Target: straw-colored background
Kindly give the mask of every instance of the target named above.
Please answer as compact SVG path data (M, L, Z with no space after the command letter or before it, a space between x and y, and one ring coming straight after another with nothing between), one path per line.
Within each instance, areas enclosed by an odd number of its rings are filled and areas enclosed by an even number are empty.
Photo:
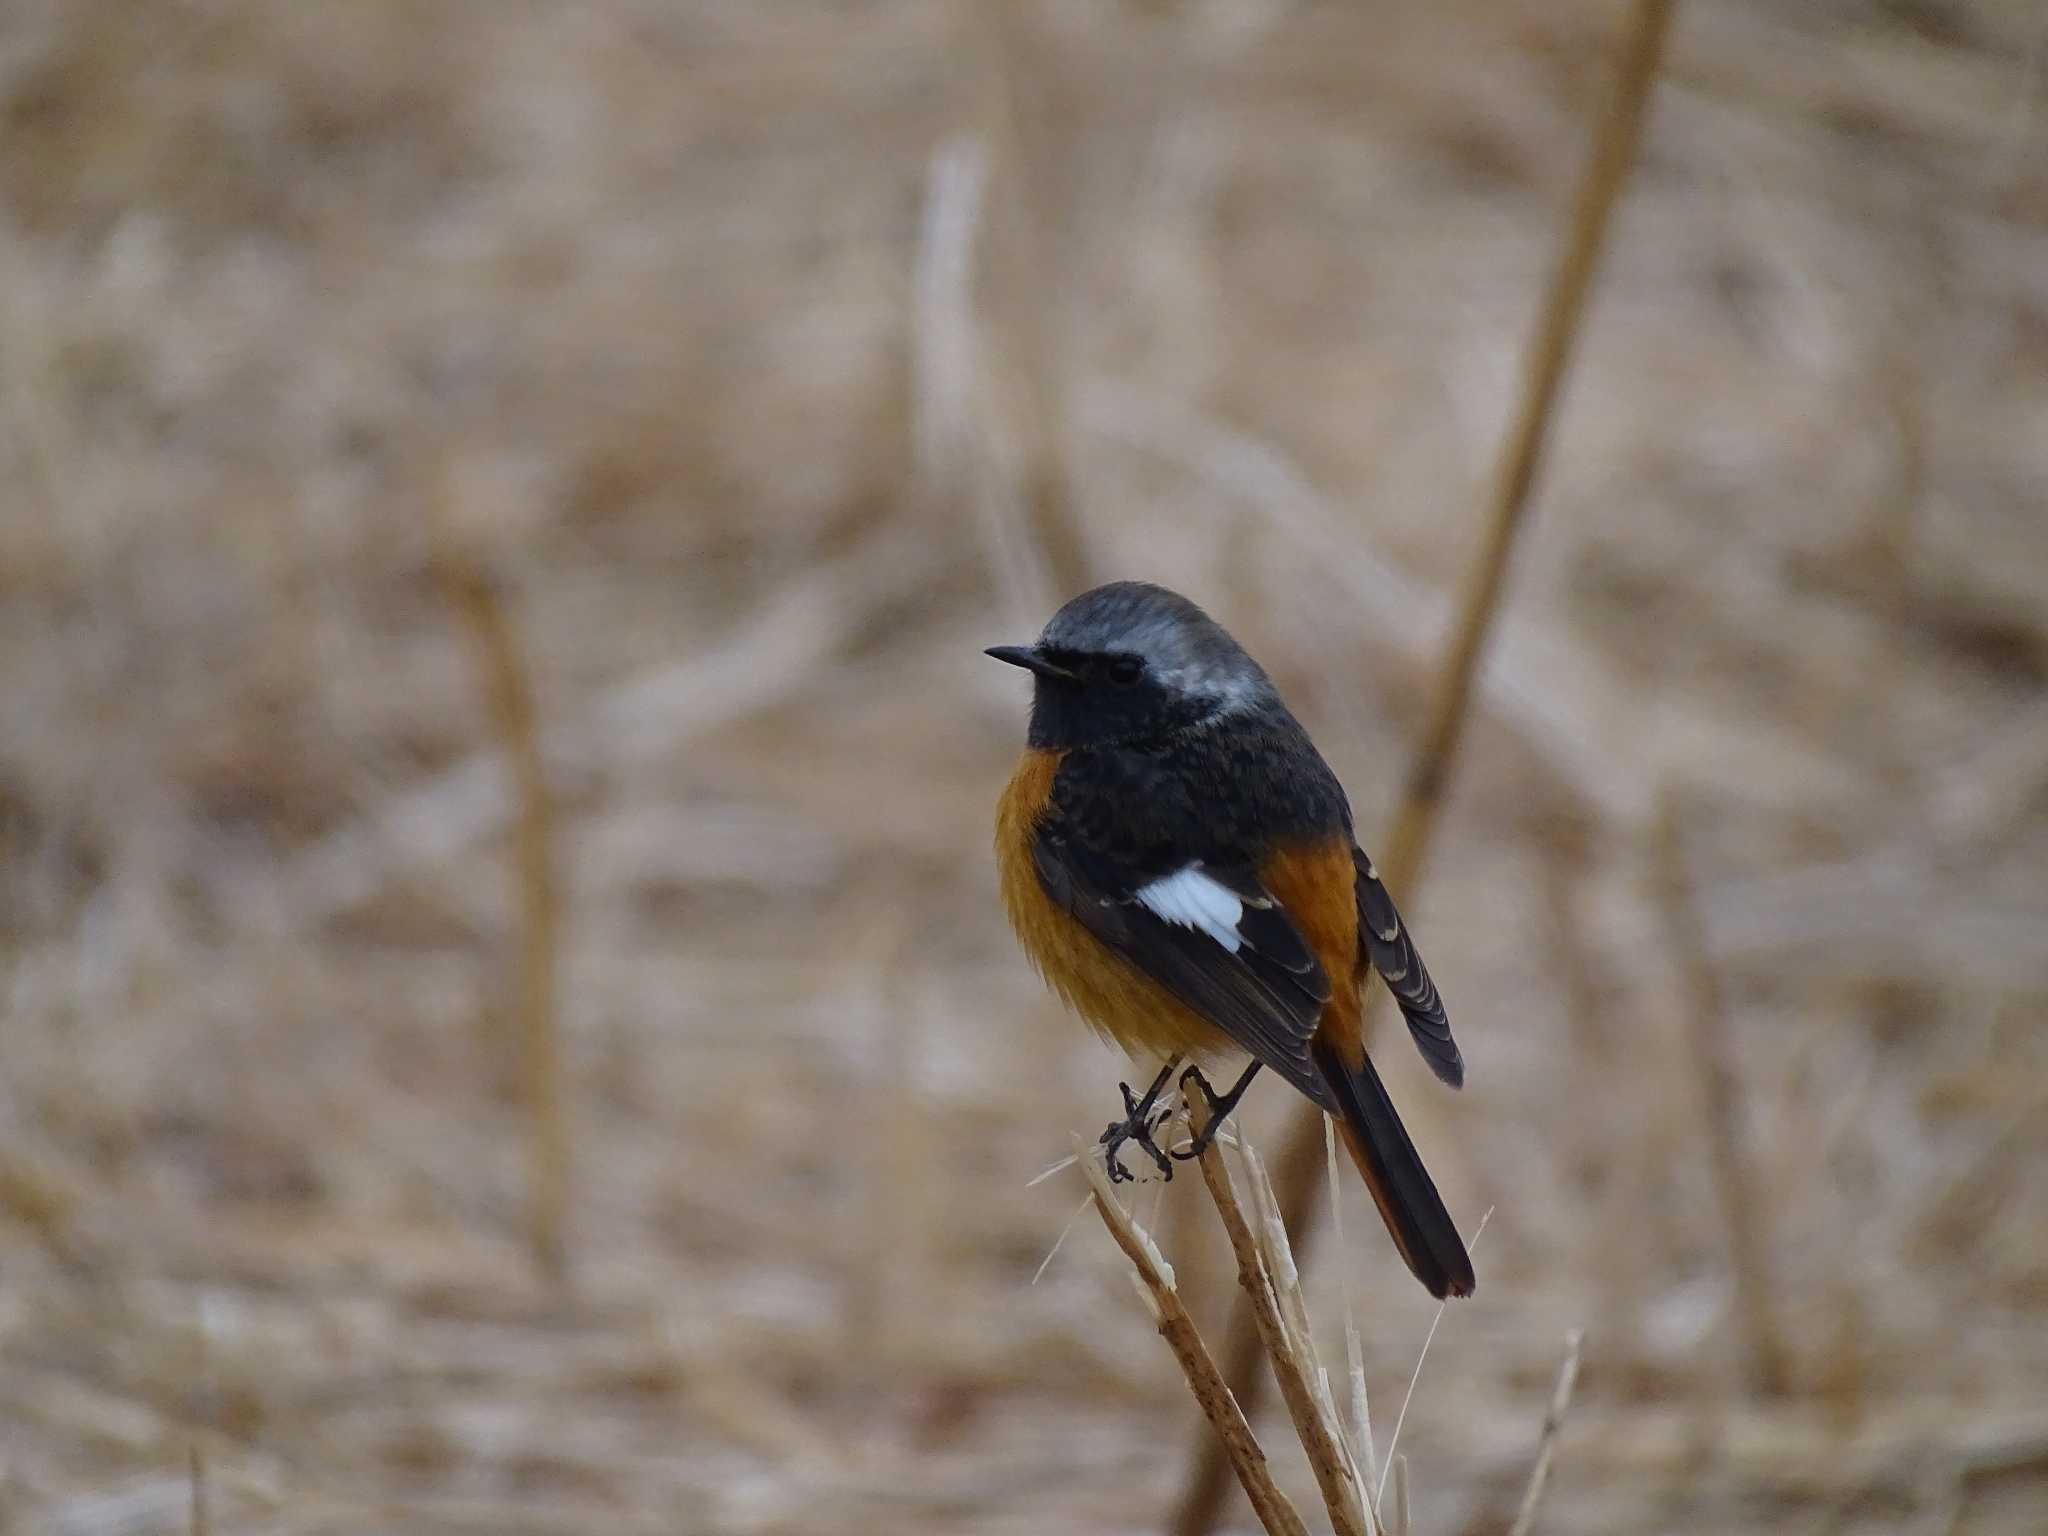
M1082 1198L1076 1177L1024 1183L1108 1118L1123 1065L1059 1015L1013 950L994 904L988 814L1022 730L1025 684L979 648L1029 637L1059 594L1031 487L1067 486L1091 574L1152 576L1199 596L1268 663L1348 784L1369 848L1397 791L1623 13L1617 4L790 5L20 0L0 14L0 1255L0 1530L81 1533L182 1530L196 1444L214 1531L1130 1532L1158 1529L1180 1479L1193 1410L1098 1226L1081 1224L1035 1288L1030 1277ZM1519 1494L1566 1329L1589 1333L1545 1524L1556 1532L2040 1532L2048 1519L2048 28L2036 4L1683 4L1426 881L1403 897L1471 1060L1455 1097L1388 1038L1391 1087L1461 1219L1490 1209L1478 1297L1447 1316L1404 1429L1420 1533L1499 1531ZM473 627L435 572L436 542L497 584L560 803L559 1007L572 1155L564 1293L531 1258L515 1025L522 951L512 806ZM1673 807L1734 1071L1766 1316L1788 1355L1789 1395L1753 1391L1689 1029L1697 1000L1657 899L1652 831ZM1383 1438L1433 1311L1352 1191L1349 1255L1322 1243L1310 1286L1326 1327L1357 1305ZM1215 1333L1224 1301L1194 1179L1177 1180L1160 1220ZM1264 1084L1246 1121L1270 1138L1286 1095ZM1274 1427L1280 1472L1313 1508L1292 1442Z

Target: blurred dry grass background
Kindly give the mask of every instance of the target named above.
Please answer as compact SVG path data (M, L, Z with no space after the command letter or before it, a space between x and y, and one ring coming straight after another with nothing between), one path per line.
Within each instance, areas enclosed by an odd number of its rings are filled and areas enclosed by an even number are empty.
M1055 1011L1002 931L986 849L991 805L1022 731L1023 686L978 650L1034 632L1067 570L1157 578L1199 596L1268 662L1350 786L1363 830L1386 824L1621 14L1618 4L807 5L17 0L0 11L0 1116L0 1530L182 1530L196 1444L214 1531L1114 1532L1159 1528L1194 1412L1092 1223L1029 1283L1082 1191L1024 1180L1107 1118L1121 1066ZM2022 1L1683 5L1425 887L1405 901L1467 1044L1472 1086L1453 1098L1392 1050L1393 1087L1455 1211L1492 1208L1478 1298L1447 1318L1405 1430L1419 1532L1498 1531L1513 1514L1566 1330L1588 1333L1545 1522L1556 1531L2040 1532L2048 1512L2048 19ZM568 1176L561 1283L533 1255L516 1021L522 1007L516 684L529 689L553 797ZM1375 1400L1396 1403L1432 1310L1375 1233L1318 1252L1311 1297L1357 1296ZM1748 1176L1764 1322L1741 1310L1694 1026L1702 1003ZM1164 1193L1176 1261L1220 1324L1224 1269L1189 1178ZM1268 1087L1246 1115L1256 1137L1286 1108Z

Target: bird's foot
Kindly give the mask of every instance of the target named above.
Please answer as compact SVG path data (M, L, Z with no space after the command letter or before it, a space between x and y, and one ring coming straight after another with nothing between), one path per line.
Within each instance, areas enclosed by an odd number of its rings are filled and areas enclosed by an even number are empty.
M1194 1160L1200 1158L1213 1144L1226 1119L1235 1110L1259 1068L1254 1062L1229 1092L1219 1097L1198 1066L1191 1065L1182 1073L1179 1081L1184 1097L1190 1092L1190 1086L1199 1091L1206 1102L1208 1113L1203 1128L1193 1135L1188 1149L1172 1151L1171 1156L1180 1160Z
M1170 1070L1169 1066L1141 1099L1127 1083L1119 1083L1126 1110L1125 1120L1108 1124L1100 1139L1109 1178L1114 1183L1133 1180L1134 1176L1122 1166L1118 1155L1126 1144L1135 1144L1150 1157L1166 1181L1172 1178L1172 1160L1156 1142L1155 1133L1169 1112L1157 1103Z

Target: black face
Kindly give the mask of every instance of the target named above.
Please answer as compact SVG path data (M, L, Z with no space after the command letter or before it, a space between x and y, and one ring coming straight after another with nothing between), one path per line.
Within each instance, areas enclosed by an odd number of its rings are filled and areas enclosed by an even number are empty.
M987 654L1030 670L1037 676L1027 743L1036 749L1059 750L1106 743L1139 741L1163 736L1198 723L1217 712L1216 701L1171 691L1153 676L1143 657L1128 651L1087 652L1041 645L1030 647L994 647Z

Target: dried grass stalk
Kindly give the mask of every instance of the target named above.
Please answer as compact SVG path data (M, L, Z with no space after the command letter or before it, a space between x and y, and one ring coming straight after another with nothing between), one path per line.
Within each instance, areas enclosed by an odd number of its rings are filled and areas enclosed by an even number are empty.
M1583 1331L1573 1330L1566 1336L1566 1353L1541 1430L1537 1455L1522 1502L1508 1536L1529 1536L1541 1504L1557 1439L1574 1390L1582 1353Z
M188 1482L189 1486L188 1529L190 1536L210 1536L211 1527L207 1491L206 1469L203 1450L195 1440L188 1448Z
M1283 1315L1272 1269L1240 1206L1218 1143L1211 1141L1198 1159L1199 1169L1225 1228L1237 1265L1237 1274L1300 1442L1304 1448L1337 1536L1371 1536L1371 1525L1355 1470L1346 1454L1327 1390L1318 1390L1323 1377L1305 1327L1297 1328ZM1211 1109L1202 1095L1189 1097L1189 1125L1199 1139L1210 1125ZM1298 1275L1289 1255L1283 1270L1293 1302L1300 1304ZM1277 1222L1265 1226L1283 1246L1287 1235Z
M1700 1089L1712 1174L1728 1236L1736 1315L1751 1388L1775 1396L1787 1390L1790 1374L1787 1351L1773 1311L1766 1210L1739 1128L1741 1087L1729 1040L1725 1004L1686 872L1681 825L1674 799L1667 792L1661 804L1655 831L1656 884L1667 937L1682 969L1686 993L1685 1031Z
M1017 445L1017 492L1040 559L1034 562L1062 600L1090 586L1088 549L1075 511L1060 352L1070 334L1056 290L1064 265L1057 260L1054 202L1045 184L1049 151L1044 79L1033 67L1029 9L1014 0L1003 0L982 10L976 38L988 58L984 137L993 147L990 325L1001 339L996 354L1014 363L1005 397L1007 425Z
M1527 358L1518 412L1493 480L1483 543L1465 581L1459 618L1435 685L1427 728L1411 768L1380 869L1401 900L1411 902L1469 711L1479 661L1498 612L1509 555L1523 526L1555 405L1616 202L1636 154L1675 0L1637 0L1614 93L1599 128L1569 221L1564 249L1542 308L1537 335ZM1305 1107L1290 1131L1279 1158L1282 1211L1298 1245L1309 1240L1313 1227L1322 1114ZM1206 1442L1192 1449L1190 1483L1171 1528L1179 1536L1208 1536L1220 1513L1224 1484L1215 1449ZM1259 1387L1254 1365L1260 1339L1247 1307L1234 1314L1226 1345L1227 1371L1246 1404L1256 1408Z
M1101 1159L1088 1148L1079 1148L1079 1160L1093 1192L1095 1205L1109 1233L1132 1263L1159 1334L1171 1348L1202 1411L1215 1432L1228 1465L1234 1471L1263 1527L1273 1536L1308 1536L1297 1510L1273 1482L1267 1459L1234 1396L1226 1385L1177 1292L1173 1272L1150 1237L1118 1203Z
M441 583L469 641L491 724L511 767L517 797L514 849L520 920L516 1007L518 1072L528 1116L530 1151L529 1219L531 1244L537 1265L550 1283L561 1284L567 1273L565 1229L570 1187L570 1143L556 1013L556 978L561 906L554 852L554 805L542 751L534 692L511 610L476 552L437 520L436 566Z
M1371 1424L1361 1338L1356 1313L1347 1293L1344 1315L1346 1382L1344 1425L1356 1472L1366 1488L1378 1487L1377 1455ZM1354 1268L1354 1256L1347 1242L1347 1235L1343 1220L1343 1190L1340 1182L1335 1120L1324 1117L1326 1174L1333 1226L1344 1265L1349 1270Z
M1251 1194L1259 1244L1280 1303L1280 1317L1297 1352L1308 1362L1319 1406L1326 1421L1337 1428L1335 1439L1348 1460L1353 1481L1365 1494L1363 1506L1369 1529L1376 1531L1381 1527L1373 1484L1365 1472L1372 1461L1372 1438L1366 1409L1362 1359L1354 1319L1347 1316L1351 1406L1354 1419L1348 1439L1330 1387L1328 1373L1319 1362L1297 1263L1274 1189L1262 1159L1249 1143L1240 1138L1237 1143Z

